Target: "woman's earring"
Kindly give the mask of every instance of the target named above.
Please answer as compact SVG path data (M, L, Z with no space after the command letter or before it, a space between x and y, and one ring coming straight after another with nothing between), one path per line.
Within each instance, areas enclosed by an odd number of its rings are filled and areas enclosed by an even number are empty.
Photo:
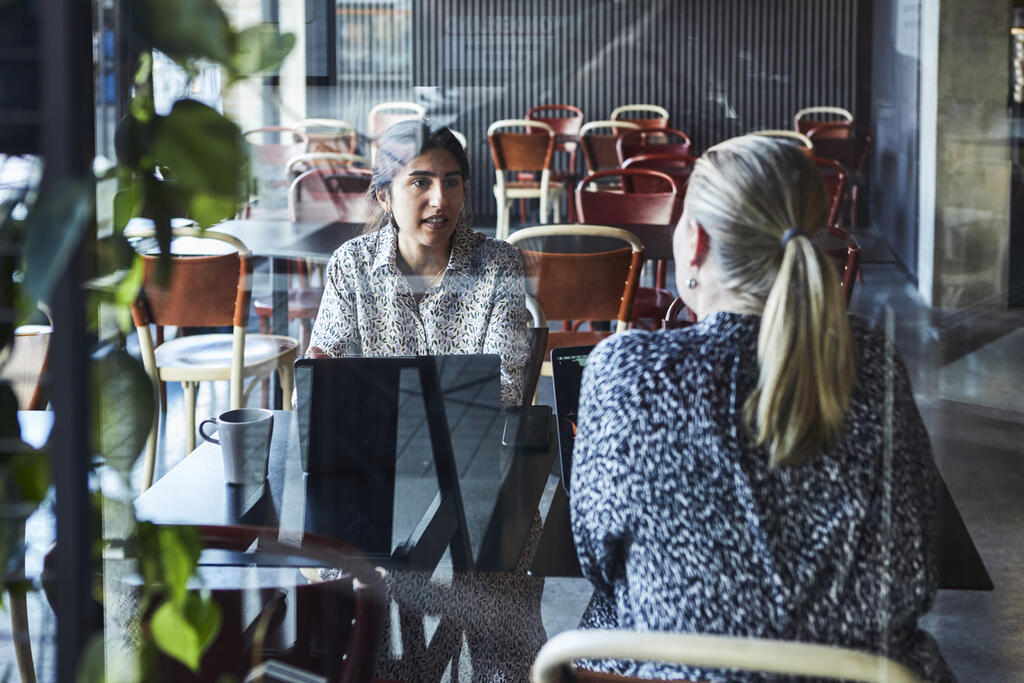
M694 289L696 288L698 283L697 282L695 278L691 277L687 282L687 287L690 289Z

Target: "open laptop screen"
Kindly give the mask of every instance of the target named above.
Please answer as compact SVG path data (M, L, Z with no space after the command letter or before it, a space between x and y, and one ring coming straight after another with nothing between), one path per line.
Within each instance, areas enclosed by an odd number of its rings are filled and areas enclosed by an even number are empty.
M567 492L569 491L573 444L575 439L580 388L584 367L590 352L595 346L585 346L556 348L552 350L552 371L560 455L562 484Z

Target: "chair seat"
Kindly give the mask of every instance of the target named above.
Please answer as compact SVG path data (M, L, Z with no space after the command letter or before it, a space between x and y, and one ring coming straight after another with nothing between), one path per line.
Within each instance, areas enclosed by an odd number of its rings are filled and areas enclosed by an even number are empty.
M665 315L676 296L668 290L645 287L639 287L637 291L632 310L632 319L647 319L662 320Z
M323 294L323 288L298 287L288 291L288 316L290 320L315 318L318 312ZM273 313L273 307L271 294L253 298L253 306L258 318L270 317Z
M168 341L156 348L155 355L161 381L230 380L233 334L214 333L181 337ZM243 376L254 376L268 374L277 368L284 357L297 354L297 342L289 337L276 335L246 334Z

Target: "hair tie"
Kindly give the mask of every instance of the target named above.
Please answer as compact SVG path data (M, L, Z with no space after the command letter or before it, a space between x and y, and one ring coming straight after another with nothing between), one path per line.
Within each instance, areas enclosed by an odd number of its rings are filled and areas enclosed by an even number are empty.
M799 228L795 227L791 227L784 233L781 239L781 246L783 250L784 250L788 242L795 237L803 234Z

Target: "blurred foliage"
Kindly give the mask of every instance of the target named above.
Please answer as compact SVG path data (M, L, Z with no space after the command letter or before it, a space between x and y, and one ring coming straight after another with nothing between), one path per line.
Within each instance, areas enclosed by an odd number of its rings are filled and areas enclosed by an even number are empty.
M126 30L137 62L130 110L115 133L118 190L113 204L114 234L97 252L98 271L90 283L90 310L94 315L102 303L114 308L121 330L130 329L129 305L139 293L142 280L141 261L123 234L130 220L139 216L153 221L161 254L159 275L168 273L172 217L189 217L204 228L235 215L246 198L249 181L249 151L238 125L211 107L189 99L179 100L167 115L156 114L152 83L153 50L158 50L174 61L192 80L202 64L220 65L228 86L261 72L277 68L295 44L295 38L266 23L236 31L215 0L125 0ZM0 197L0 309L12 313L0 316L0 361L10 352L15 326L37 312L38 303L48 301L93 220L94 178L69 179L48 184L40 195L36 177L19 193ZM155 647L194 670L220 628L220 611L207 593L192 588L201 543L194 529L135 523L132 538L144 584L140 613L146 620L147 647ZM140 363L121 348L107 348L93 355L90 369L92 418L91 449L125 479L142 448L156 415L155 387ZM17 575L23 552L24 521L46 494L51 482L49 457L22 444L17 419L17 402L9 386L0 383L0 561L6 588ZM102 678L102 644L91 643L82 659L82 681Z

